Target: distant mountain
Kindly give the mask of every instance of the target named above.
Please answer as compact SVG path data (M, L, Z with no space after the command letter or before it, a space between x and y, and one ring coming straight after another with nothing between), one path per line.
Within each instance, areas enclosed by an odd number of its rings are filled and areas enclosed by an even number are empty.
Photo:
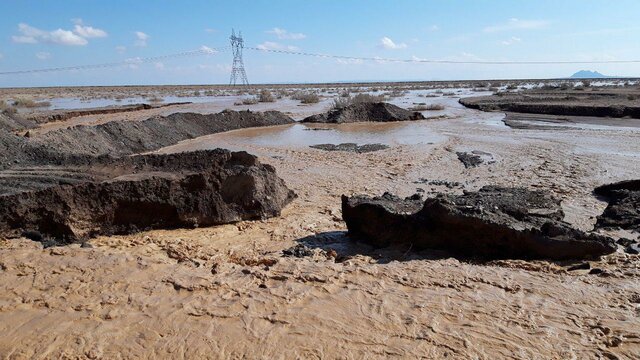
M596 71L585 70L581 70L572 75L571 78L580 79L604 78L608 78L611 76L607 76L600 73Z

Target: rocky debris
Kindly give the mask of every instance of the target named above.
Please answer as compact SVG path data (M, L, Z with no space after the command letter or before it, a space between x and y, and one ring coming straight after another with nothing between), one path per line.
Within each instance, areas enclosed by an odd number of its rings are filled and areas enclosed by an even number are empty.
M430 180L425 178L421 178L413 183L417 184L422 184L434 186L444 186L448 188L448 189L461 188L465 186L459 182L455 181L441 180Z
M421 120L426 118L419 112L413 112L388 103L379 102L373 103L360 103L354 104L338 109L334 109L326 113L309 116L301 121L304 123L341 123L364 122L387 122L400 121Z
M0 232L7 236L18 236L22 234L35 234L29 238L36 240L52 238L61 243L80 242L95 235L124 234L147 229L208 226L278 216L282 208L296 196L276 174L272 166L259 163L256 157L245 152L231 152L221 149L162 155L141 155L103 161L94 165L110 172L111 178L96 182L88 181L77 184L52 186L44 189L0 196Z
M466 192L462 195L450 195L440 194L436 197L421 201L418 196L402 199L387 193L380 197L371 198L364 196L342 197L342 212L350 235L380 248L396 244L410 244L414 250L427 248L443 250L465 257L488 259L550 259L554 260L595 258L615 251L617 247L612 239L596 234L589 234L573 228L562 220L564 216L559 200L542 191L532 191L522 188L505 188L487 185L476 192Z
M313 249L303 244L298 244L282 251L283 256L288 257L295 257L300 258L312 256L314 255L314 253Z
M619 228L633 231L640 232L640 180L629 180L597 187L594 191L595 194L604 198L609 202L603 213L597 219L596 228Z
M359 153L365 153L383 150L389 148L389 146L382 144L369 144L359 145L355 143L342 143L337 145L333 144L321 144L309 146L312 148L328 151L341 151Z

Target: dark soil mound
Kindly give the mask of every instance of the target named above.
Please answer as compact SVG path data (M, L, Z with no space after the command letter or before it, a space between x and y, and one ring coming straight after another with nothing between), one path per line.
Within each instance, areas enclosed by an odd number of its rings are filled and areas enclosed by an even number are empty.
M294 122L291 118L277 111L268 111L263 113L246 111L224 111L216 114L177 113L164 117L154 117L140 122L126 121L118 121L92 126L78 126L68 129L53 131L33 139L37 143L46 145L53 148L62 153L69 153L96 156L101 155L120 156L155 150L185 140L209 134L250 127L290 124Z
M395 244L410 244L415 249L430 248L444 250L466 257L488 259L514 258L521 259L572 259L593 258L614 252L616 248L614 241L609 238L576 230L562 221L563 215L559 201L546 193L519 188L506 188L487 186L476 192L465 192L463 196L441 195L425 201L416 196L404 200L389 194L376 198L360 196L342 198L343 217L348 227L350 235L379 247L384 247Z
M302 120L303 123L341 123L364 122L383 122L404 121L425 119L421 113L409 111L388 103L380 102L375 103L363 103L353 104L340 109L335 109L323 114L313 115Z
M0 170L18 166L30 165L65 166L87 165L99 156L117 157L155 150L185 140L205 135L242 128L288 124L295 122L291 118L277 111L258 113L247 111L224 111L216 114L177 113L164 117L154 117L140 122L128 121L116 121L94 126L81 126L49 132L45 134L28 138L16 135L0 129Z
M640 180L630 180L602 186L595 189L594 193L607 199L609 203L607 207L602 214L597 218L596 228L621 228L627 230L640 231Z
M25 130L36 127L35 122L23 118L15 114L10 113L2 111L0 111L0 129L8 132Z
M279 215L282 208L296 196L276 174L273 167L258 162L255 156L242 152L234 152L218 149L214 150L164 155L142 155L106 161L99 165L103 173L110 171L111 178L99 182L87 181L72 185L57 185L40 190L4 196L0 196L0 230L4 235L17 236L23 233L36 234L42 239L52 238L59 242L77 242L101 234L117 234L130 233L145 229L208 226L253 219L262 219Z

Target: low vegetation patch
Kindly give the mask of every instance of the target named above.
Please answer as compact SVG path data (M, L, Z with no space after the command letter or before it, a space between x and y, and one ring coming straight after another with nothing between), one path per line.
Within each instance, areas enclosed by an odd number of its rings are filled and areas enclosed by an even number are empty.
M33 108L46 107L50 106L50 102L46 101L37 102L33 100L29 99L20 99L20 98L13 101L13 106L20 108Z
M276 100L272 94L269 90L264 89L263 91L262 89L258 96L258 101L261 102L275 102Z
M444 110L445 106L441 104L418 104L418 105L411 107L410 110L415 111L431 111Z
M234 104L235 106L246 105L254 105L258 103L259 102L257 98L253 97L249 97L251 98L247 98L240 100L242 101L236 102Z
M312 104L317 103L320 101L320 97L314 92L295 92L291 97L292 99L297 100L304 104Z
M4 100L0 100L0 112L8 113L11 114L15 114L17 111L17 109L13 106L9 104L7 104Z

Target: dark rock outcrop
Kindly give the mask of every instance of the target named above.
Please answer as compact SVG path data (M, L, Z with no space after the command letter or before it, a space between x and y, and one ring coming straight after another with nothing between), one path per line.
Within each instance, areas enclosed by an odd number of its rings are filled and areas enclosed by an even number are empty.
M421 120L426 118L419 112L412 112L391 104L382 102L374 103L359 103L350 105L340 109L335 109L325 113L310 116L300 121L304 123L341 123L364 122L389 122L398 121Z
M349 235L379 247L384 247L396 244L411 244L414 249L423 249L427 248L445 250L453 254L465 257L487 259L515 258L520 259L573 259L594 258L616 251L616 245L612 239L594 234L588 234L573 228L562 221L563 215L559 201L546 193L519 188L506 188L487 186L476 192L465 192L462 196L440 195L425 201L416 196L404 200L389 194L374 198L360 196L342 197L342 212L349 231Z
M109 179L97 182L88 181L73 185L57 185L40 190L0 196L0 231L6 236L18 236L23 233L40 234L43 239L52 238L61 243L76 242L101 234L124 234L146 229L207 226L278 216L282 208L296 196L276 174L272 166L259 163L256 157L245 152L231 152L217 148L216 150L162 155L142 155L117 159L101 164L103 173L108 171L111 175Z
M630 180L601 186L595 189L594 193L599 196L604 197L609 203L602 214L597 219L596 228L620 228L640 232L640 180Z

